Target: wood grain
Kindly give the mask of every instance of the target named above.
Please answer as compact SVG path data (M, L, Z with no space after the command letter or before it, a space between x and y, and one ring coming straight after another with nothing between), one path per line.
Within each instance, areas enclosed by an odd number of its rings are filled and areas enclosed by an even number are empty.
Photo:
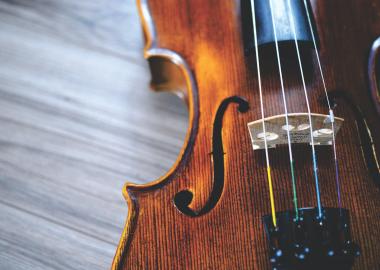
M109 269L127 214L127 207L121 191L126 180L141 183L154 179L166 172L174 162L182 145L187 126L187 111L180 100L169 94L158 95L148 90L150 76L147 65L142 56L143 50L142 34L134 0L93 0L79 1L5 0L0 2L0 217L0 269Z
M253 152L246 124L261 118L257 74L253 68L255 59L245 56L242 43L240 13L240 1L215 1L193 0L182 1L170 0L139 0L143 16L149 7L155 28L156 37L152 43L148 38L145 56L149 57L162 50L174 52L185 60L194 77L197 88L189 88L190 128L186 145L175 166L169 173L155 182L144 185L129 184L125 186L124 193L132 209L116 255L112 269L270 269L268 243L262 220L262 216L270 214L269 198L265 168L265 158L262 152ZM363 144L376 148L375 156L379 157L380 133L378 117L368 89L367 72L368 54L373 42L380 34L380 21L378 1L371 0L359 1L351 0L339 1L319 0L311 2L320 40L320 51L329 93L334 94L338 90L349 98L337 100L336 116L345 118L344 126L337 137L337 148L343 201L342 206L350 210L352 237L362 249L362 255L357 259L353 269L379 269L380 237L380 212L379 189L368 170L368 164L363 157ZM198 216L179 211L172 200L180 193L188 190L194 197L185 201L194 214L201 212L212 194L215 172L213 168L216 164L213 150L215 118L225 101L237 96L244 98L251 108L244 113L238 111L236 104L230 104L223 117L223 129L220 133L223 140L223 150L218 152L223 158L224 176L224 187L220 199L207 214ZM269 150L277 211L293 210L292 193L288 153L286 146ZM259 52L262 60L262 78L266 117L284 113L277 66L273 51L263 51ZM299 207L314 207L316 203L310 146L293 146L295 162ZM289 52L283 54L285 84L288 112L306 112L306 103L296 57ZM337 195L331 149L320 146L317 150L322 204L327 207L338 207ZM321 100L324 94L315 54L311 54L305 67L311 112L326 114L328 110ZM365 117L373 138L373 146L369 140L363 143L359 138L353 105L357 106ZM143 18L144 26L149 25L149 19Z

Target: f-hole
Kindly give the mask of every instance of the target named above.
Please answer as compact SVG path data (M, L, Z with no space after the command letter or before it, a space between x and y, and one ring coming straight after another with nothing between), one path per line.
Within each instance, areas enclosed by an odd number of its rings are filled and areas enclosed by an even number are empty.
M248 102L237 96L233 96L223 100L218 109L214 121L213 128L212 145L213 175L213 187L209 199L201 210L195 211L189 207L189 206L193 199L193 193L188 190L182 190L175 195L173 200L175 205L180 212L191 217L198 217L208 213L214 208L220 199L224 186L224 154L222 136L223 117L229 105L233 103L238 105L237 110L242 113L247 112L249 108Z
M369 59L368 65L369 87L370 93L372 97L372 99L376 107L378 115L380 116L380 37L378 37L374 42L371 49Z
M352 98L343 91L336 90L328 92L328 98L333 101L334 107L337 103L336 100L340 99L344 101L348 105L352 111L354 115L358 134L365 162L365 163L372 178L376 185L380 188L380 177L379 166L376 155L375 146L371 133L371 130L367 123L366 117L359 106L354 102ZM326 98L324 97L320 99L326 104Z

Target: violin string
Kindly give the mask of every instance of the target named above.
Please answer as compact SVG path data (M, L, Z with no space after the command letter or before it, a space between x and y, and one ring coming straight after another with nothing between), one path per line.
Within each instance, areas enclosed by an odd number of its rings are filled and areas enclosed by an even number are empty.
M267 169L267 177L269 189L270 200L272 219L274 227L277 227L277 223L275 205L274 199L272 179L271 174L271 170L268 151L267 136L266 132L264 108L263 102L262 87L261 76L260 65L258 45L257 32L256 22L255 9L254 0L251 0L251 5L253 20L253 28L255 44L256 65L257 65L258 80L260 100L261 113L262 117L262 127L264 135L264 139L265 153Z
M301 76L306 102L308 113L309 125L311 144L312 152L313 168L315 181L316 193L317 197L318 215L320 219L322 216L322 211L319 186L318 173L317 159L315 149L313 131L313 127L312 123L310 106L309 101L304 75L302 62L299 49L297 38L297 34L295 29L295 25L293 16L292 7L290 1L290 0L287 1L288 4L288 8L290 13L290 21L293 34L294 38L297 55L300 70Z
M293 190L293 194L294 198L293 199L295 207L296 220L297 218L298 220L298 213L297 198L295 190L296 190L296 185L294 165L294 161L292 151L290 132L290 129L288 113L286 100L284 84L282 72L282 68L281 63L278 43L276 29L276 25L275 20L273 14L273 9L272 0L269 0L270 8L271 15L273 28L275 44L278 67L280 79L282 95L285 113L286 128L288 144L289 159L290 165L292 182Z
M339 179L339 171L337 155L336 147L335 134L334 114L333 111L328 94L324 76L316 42L312 25L311 18L309 13L308 6L306 0L304 0L304 4L307 16L309 26L313 42L314 49L315 51L319 69L323 85L327 103L329 111L330 120L333 133L332 134L333 152L335 167L335 178L336 182L338 199L338 203L340 210L342 209L341 200L340 182Z

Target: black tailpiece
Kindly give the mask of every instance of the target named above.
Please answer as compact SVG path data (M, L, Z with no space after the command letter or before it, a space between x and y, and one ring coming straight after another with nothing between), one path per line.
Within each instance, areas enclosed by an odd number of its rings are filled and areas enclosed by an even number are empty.
M318 212L316 208L299 209L299 217L296 221L294 211L281 212L277 214L277 228L273 227L272 217L269 215L263 217L264 222L270 245L270 260L273 270L284 270L323 269L346 270L350 269L353 265L355 257L360 255L359 246L352 242L350 233L349 214L348 209L330 208L323 208L323 213L322 218L318 218Z

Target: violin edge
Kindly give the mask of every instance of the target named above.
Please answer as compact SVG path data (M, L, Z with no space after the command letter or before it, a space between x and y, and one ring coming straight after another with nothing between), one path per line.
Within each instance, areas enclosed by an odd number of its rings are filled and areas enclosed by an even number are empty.
M185 138L184 143L176 160L169 170L163 175L157 179L144 184L139 184L128 182L123 185L122 193L127 203L128 210L128 214L111 266L111 270L119 270L123 269L125 258L132 240L139 213L139 208L138 201L134 193L136 191L146 191L158 189L172 179L173 179L178 169L186 163L198 130L199 111L198 92L195 80L192 72L184 58L177 53L168 49L161 48L157 47L155 26L148 5L148 0L137 0L137 7L145 39L144 56L146 60L156 57L168 60L180 69L186 83L185 95L189 113L189 123Z

